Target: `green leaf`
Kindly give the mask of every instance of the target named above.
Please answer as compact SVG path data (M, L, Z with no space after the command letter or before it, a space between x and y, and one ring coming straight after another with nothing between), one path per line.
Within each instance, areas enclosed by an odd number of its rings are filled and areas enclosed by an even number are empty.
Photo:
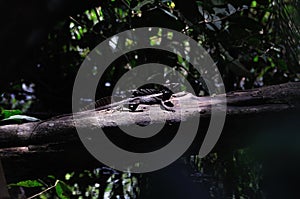
M68 185L61 181L59 181L56 186L55 189L56 187L56 192L59 198L64 199L69 199L72 192L71 188Z
M179 56L177 56L179 64L182 65L183 65L184 60L183 60L182 56L177 55Z
M34 180L28 180L26 181L22 181L15 184L11 184L8 186L14 186L29 187L40 187L44 185L39 182L40 181Z
M52 179L56 179L55 176L51 175L48 175L48 178Z
M251 7L256 7L257 6L257 2L256 1L252 1L251 3Z
M265 66L267 67L263 68L258 76L259 78L263 77L266 73L271 67L272 66Z
M22 114L22 111L18 109L14 110L7 110L3 109L1 112L1 114L4 118L5 119L10 117L14 115L18 115Z
M65 179L68 180L70 180L71 177L74 176L75 173L73 171L72 173L68 173L65 175Z

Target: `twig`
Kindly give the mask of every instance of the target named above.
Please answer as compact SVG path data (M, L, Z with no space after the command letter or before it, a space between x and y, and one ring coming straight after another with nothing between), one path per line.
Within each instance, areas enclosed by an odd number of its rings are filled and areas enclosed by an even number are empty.
M32 199L38 196L39 196L44 193L50 190L51 189L55 188L59 181L60 180L56 180L55 184L53 186L49 187L41 192L36 194L32 196L27 198L28 199Z

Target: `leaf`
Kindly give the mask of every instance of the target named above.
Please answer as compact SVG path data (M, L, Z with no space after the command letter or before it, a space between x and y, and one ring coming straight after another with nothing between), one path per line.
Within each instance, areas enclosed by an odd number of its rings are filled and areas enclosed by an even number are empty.
M176 20L178 20L178 19L175 15L168 11L164 9L161 9L161 10Z
M234 14L236 11L236 9L230 4L228 4L228 9L230 14Z
M40 181L34 180L28 180L26 181L22 181L15 184L11 184L8 186L14 186L29 187L40 187L44 185L39 182Z
M206 27L211 30L214 31L216 30L211 26L212 25L207 24L206 23Z
M211 18L209 13L206 11L205 11L203 16L206 21L211 20L210 18Z
M198 8L199 13L203 16L204 12L202 6L199 5Z
M242 10L246 10L250 8L246 5L243 5L242 8Z
M217 29L218 28L220 30L222 26L222 22L220 18L218 16L214 15L212 15L213 17L213 23Z
M48 178L52 179L56 179L55 176L51 175L48 175Z
M252 1L251 3L251 7L256 7L257 6L257 2L256 1Z
M182 56L177 55L179 56L177 56L178 62L181 66L182 65L184 61Z
M61 181L59 181L56 186L56 188L55 186L56 192L59 198L63 199L67 199L71 198L69 196L71 195L72 191L70 187L68 185Z
M272 66L268 66L264 68L263 68L258 76L258 78L262 78L271 67Z
M226 8L222 8L214 7L213 9L216 15L220 14L223 15L228 16L229 14L226 10Z
M258 62L259 58L259 56L257 55L253 58L253 62Z
M18 109L14 110L4 110L6 109L2 110L1 114L5 119L11 117L9 116L18 115L22 114L22 111Z
M8 121L13 120L20 121L33 122L40 121L39 119L34 117L23 115L13 115L9 117L2 120L3 121Z

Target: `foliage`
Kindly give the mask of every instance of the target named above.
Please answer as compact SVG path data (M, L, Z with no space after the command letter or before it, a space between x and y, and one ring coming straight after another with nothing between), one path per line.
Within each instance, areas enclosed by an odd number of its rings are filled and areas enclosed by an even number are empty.
M257 155L253 152L255 151L248 148L246 149L242 149L227 153L221 154L214 153L210 154L203 159L199 159L197 156L191 157L191 161L196 165L198 170L200 174L198 178L202 181L205 180L210 183L210 193L212 198L265 198L266 196L262 189L263 176L262 171L262 164L256 157Z
M1 110L0 117L5 119L13 115L20 114L27 111L35 98L34 91L34 85L35 84L22 81L17 82L11 83L11 87L6 90L6 92L2 93L1 92L0 101L0 108Z
M191 19L186 12L180 2L174 1L104 1L102 6L90 9L64 20L49 34L48 41L43 45L37 63L40 72L50 72L55 69L59 71L60 79L55 78L54 84L66 85L62 81L74 78L77 70L85 57L97 44L119 32L135 27L148 26L159 26L178 30L199 41L212 56L222 74L227 90L246 89L259 86L299 80L299 32L298 25L290 20L297 21L299 17L296 11L297 2L291 1L286 2L278 1L244 1L243 3L235 1L206 1L192 2L187 6L194 15ZM122 74L139 64L153 60L149 55L148 51L140 51L139 53L135 52L113 64L110 70L99 84L101 91L98 97L109 95L113 86ZM204 92L198 76L192 68L179 57L163 61L164 57L158 55L162 53L151 52L154 56L159 56L159 62L171 65L175 64L177 69L185 74L199 95ZM290 27L284 28L288 22L292 23ZM137 53L139 58L135 58Z
M25 112L30 105L32 110L36 109L31 103L31 99L20 100L15 97L19 95L25 82L35 87L33 101L37 95L39 102L35 101L36 107L40 108L40 102L45 110L53 112L70 112L70 106L67 102L71 97L72 85L78 69L85 57L97 44L119 32L136 27L152 26L165 27L180 31L200 42L203 47L210 53L217 65L222 75L227 90L246 89L261 86L299 80L299 24L300 18L297 9L299 3L294 0L285 1L279 0L252 1L248 0L243 2L231 0L192 1L186 4L179 1L153 0L136 1L138 0L118 1L104 0L100 5L61 19L50 31L47 38L36 52L31 62L32 68L28 67L27 72L31 76L25 76L21 82L13 82L14 89L8 90L3 96L2 103L7 107L10 103L12 109L22 106ZM140 64L155 61L172 66L184 74L195 90L198 95L206 95L205 89L200 77L190 65L179 57L166 56L159 52L150 52L153 57L149 56L149 51L139 51L127 55L111 65L110 69L99 83L99 91L96 97L108 96L116 82L125 72ZM32 95L26 94L26 98Z
M27 188L25 192L31 194L35 197L39 196L41 198L57 198L61 199L78 198L90 198L94 199L99 198L137 198L139 191L137 184L137 178L129 173L120 173L113 170L113 169L103 167L92 170L83 170L85 171L67 173L64 178L64 180L57 180L55 176L50 175L46 178L41 179L37 180L28 180L19 182L14 184L10 184L9 187L14 187L18 186L20 187Z
M39 182L40 181L34 180L28 180L26 181L22 181L14 184L10 184L10 186L15 186L30 187L39 187L44 185Z

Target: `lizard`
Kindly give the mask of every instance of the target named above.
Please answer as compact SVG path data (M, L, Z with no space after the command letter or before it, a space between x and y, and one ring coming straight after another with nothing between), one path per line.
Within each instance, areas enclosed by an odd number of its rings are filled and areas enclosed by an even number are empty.
M109 109L111 109L119 106L128 105L129 110L132 112L136 111L137 107L142 104L149 105L159 104L163 110L174 112L175 112L173 103L169 101L172 96L172 95L176 97L186 95L185 91L177 94L173 94L170 90L166 89L161 90L153 89L137 89L137 90L133 92L132 97L116 102L109 104L99 106L101 107L96 107L95 109L80 111L80 112L65 114L53 117L49 119L38 122L35 126L32 132L32 135L39 125L43 123L45 123L44 122L68 116L73 116L79 114L88 114L92 112L93 111L99 111ZM101 99L96 101L93 105L101 104Z
M170 90L165 88L161 89L153 88L141 88L134 90L131 97L124 100L122 100L118 102L110 103L111 101L111 97L105 97L98 100L93 103L88 105L82 109L81 110L81 111L92 110L96 106L95 110L97 111L101 110L108 109L120 106L128 105L129 111L132 112L136 111L137 107L141 104L150 105L158 104L161 106L162 110L165 110L174 112L175 111L171 108L174 106L169 100L173 94Z

